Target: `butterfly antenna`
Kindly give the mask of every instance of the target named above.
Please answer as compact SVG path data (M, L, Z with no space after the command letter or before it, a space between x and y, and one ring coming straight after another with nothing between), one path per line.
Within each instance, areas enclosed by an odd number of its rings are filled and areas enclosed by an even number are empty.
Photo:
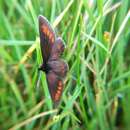
M39 69L38 70L37 81L35 87L36 85L36 89L39 89L40 83L41 73Z

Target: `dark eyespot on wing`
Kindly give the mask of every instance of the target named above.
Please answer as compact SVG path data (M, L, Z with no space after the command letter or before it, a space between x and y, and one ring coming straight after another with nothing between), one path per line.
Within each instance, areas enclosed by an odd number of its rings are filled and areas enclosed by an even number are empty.
M64 60L59 59L57 60L53 60L49 61L51 60L48 61L48 65L51 69L53 72L54 72L59 76L63 78L66 76L66 72L67 73L69 68L68 65Z
M54 31L50 25L47 19L44 17L40 15L38 18L39 20L39 26L40 40L41 49L42 55L44 62L48 62L47 61L49 58L52 47L53 46L55 41L55 36L56 38Z
M47 75L47 81L49 89L51 96L52 99L54 103L58 103L60 101L63 89L64 86L63 83L62 79L52 71L50 71Z
M58 37L55 41L54 47L53 45L51 52L50 57L49 59L54 60L59 58L62 53L63 53L65 48L64 41L63 42L62 38Z

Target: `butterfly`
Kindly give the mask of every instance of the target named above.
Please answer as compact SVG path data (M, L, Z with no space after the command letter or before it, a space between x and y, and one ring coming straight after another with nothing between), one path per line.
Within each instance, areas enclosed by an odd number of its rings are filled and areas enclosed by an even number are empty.
M40 44L43 61L43 62L39 69L40 70L45 72L48 86L51 97L52 100L54 104L58 104L61 98L63 91L64 86L63 79L66 75L68 71L68 65L64 60L60 58L61 55L64 51L65 47L64 42L61 37L56 37L56 35L53 29L46 18L40 15L38 18L39 22L39 26L40 40Z

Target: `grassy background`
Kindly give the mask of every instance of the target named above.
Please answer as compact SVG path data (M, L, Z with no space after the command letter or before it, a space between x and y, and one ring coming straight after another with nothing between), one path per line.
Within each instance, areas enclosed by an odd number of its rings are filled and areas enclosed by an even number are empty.
M86 130L119 130L117 129L129 130L130 126L130 56L130 4L129 0L51 0L1 0L0 3L0 130L4 130L8 129L13 130L17 129L34 130L48 129L57 130ZM65 80L65 87L60 106L56 109L52 109L52 104L48 90L44 72L39 75L37 70L42 61L39 45L39 40L38 23L37 19L39 14L43 15L48 18L54 28L58 36L62 36L66 44L66 49L62 57L68 62L70 68L67 76Z

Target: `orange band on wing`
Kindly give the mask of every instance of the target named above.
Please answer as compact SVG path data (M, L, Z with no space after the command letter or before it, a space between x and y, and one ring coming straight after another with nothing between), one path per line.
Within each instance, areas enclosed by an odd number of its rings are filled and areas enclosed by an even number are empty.
M59 81L58 84L55 96L55 101L59 100L60 97L62 93L63 84L62 81Z
M52 32L50 32L48 28L44 25L42 25L41 29L42 27L42 32L46 35L51 42L52 43L54 43L54 38Z

